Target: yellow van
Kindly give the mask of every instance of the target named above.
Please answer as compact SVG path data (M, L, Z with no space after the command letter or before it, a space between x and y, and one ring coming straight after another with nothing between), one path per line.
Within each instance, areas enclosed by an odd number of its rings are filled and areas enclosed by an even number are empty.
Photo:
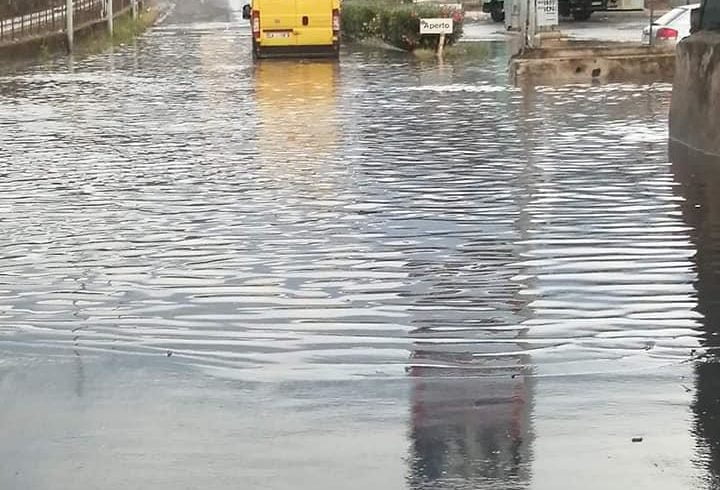
M312 57L319 56L338 57L340 41L340 0L252 0L252 3L243 7L243 17L251 20L253 47L253 55L257 58L295 56Z

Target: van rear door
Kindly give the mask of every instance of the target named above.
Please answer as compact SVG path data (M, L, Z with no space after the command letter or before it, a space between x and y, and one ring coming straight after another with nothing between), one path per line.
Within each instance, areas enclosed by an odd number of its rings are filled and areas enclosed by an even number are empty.
M297 44L302 45L333 45L333 28L332 24L333 8L333 0L295 0L296 4L296 22Z
M260 0L257 4L259 5L261 32L262 30L261 40L262 46L287 46L297 44L296 40L295 29L297 27L296 18L296 0Z

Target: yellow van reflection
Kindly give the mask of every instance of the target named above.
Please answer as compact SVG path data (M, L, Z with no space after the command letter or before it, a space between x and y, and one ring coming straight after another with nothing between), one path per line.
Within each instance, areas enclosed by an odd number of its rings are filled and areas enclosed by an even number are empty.
M338 66L331 62L262 61L257 63L255 74L256 99L258 106L258 149L264 165L283 167L286 172L291 173L310 166L318 166L334 152L338 140L336 79Z

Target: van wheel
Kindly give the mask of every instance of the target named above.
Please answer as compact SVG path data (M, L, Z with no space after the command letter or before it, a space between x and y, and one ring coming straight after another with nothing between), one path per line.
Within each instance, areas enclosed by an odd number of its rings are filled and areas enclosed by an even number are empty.
M504 22L505 18L505 14L503 6L499 4L495 4L492 8L490 12L492 20L495 22L499 23L500 22Z
M585 21L589 19L591 17L592 11L588 9L584 9L580 10L576 10L572 12L572 16L575 21Z

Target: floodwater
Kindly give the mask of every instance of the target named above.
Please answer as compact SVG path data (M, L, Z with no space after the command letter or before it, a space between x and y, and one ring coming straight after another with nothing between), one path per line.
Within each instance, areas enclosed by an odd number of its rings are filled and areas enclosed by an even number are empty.
M720 371L710 357L720 330L719 166L667 156L669 84L542 87L523 91L507 85L505 45L491 42L471 57L442 64L371 49L347 48L340 63L281 61L252 63L246 24L226 6L186 3L136 43L91 57L30 67L0 76L0 488L5 489L505 489L713 489L720 485Z

